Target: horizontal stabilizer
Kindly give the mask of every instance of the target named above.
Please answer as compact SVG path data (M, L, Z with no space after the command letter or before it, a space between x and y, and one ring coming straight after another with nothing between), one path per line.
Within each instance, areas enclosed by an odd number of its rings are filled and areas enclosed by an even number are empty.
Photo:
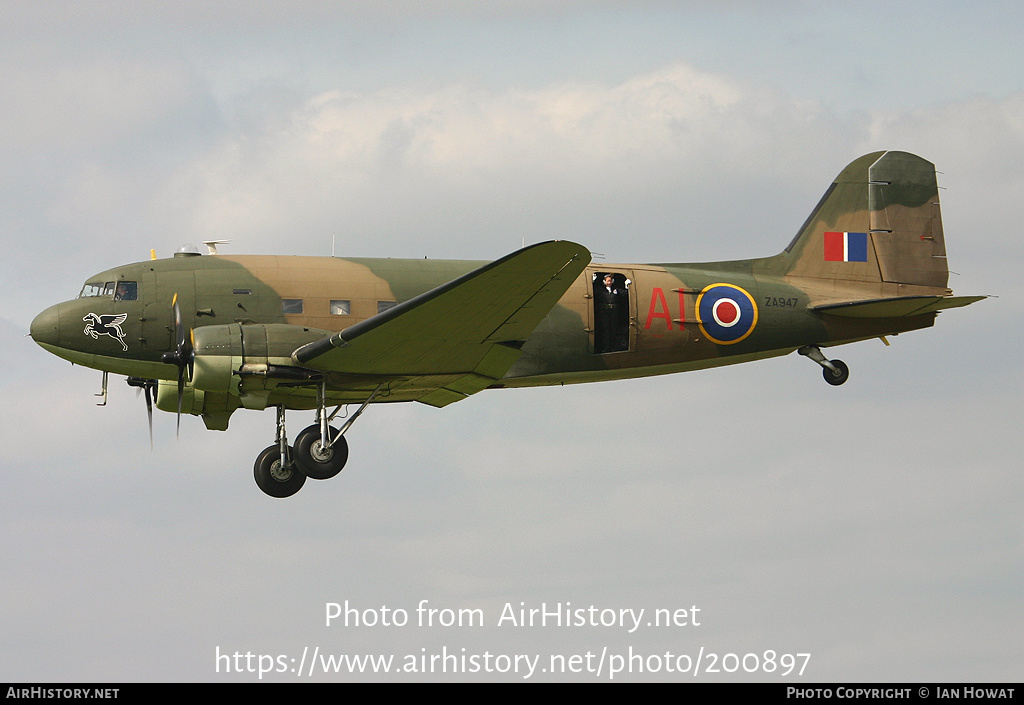
M985 298L984 296L907 296L901 297L846 302L817 306L811 309L821 314L857 318L886 318L912 316L933 313L940 310L965 306Z

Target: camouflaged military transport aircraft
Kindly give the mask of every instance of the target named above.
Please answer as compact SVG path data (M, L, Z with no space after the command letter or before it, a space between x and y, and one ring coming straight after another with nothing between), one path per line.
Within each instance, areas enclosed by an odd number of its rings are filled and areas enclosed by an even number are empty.
M930 327L940 310L967 305L984 297L954 297L950 291L934 164L912 154L890 151L867 154L843 169L784 252L766 258L695 264L592 264L588 249L569 241L550 241L526 247L493 262L269 256L199 255L195 248L183 248L172 257L123 266L89 277L78 298L49 308L32 321L31 336L45 349L72 362L104 371L104 395L107 373L126 375L128 384L145 390L152 434L152 396L163 411L201 415L208 429L225 430L234 410L277 408L277 441L259 454L253 470L258 487L275 498L294 495L308 478L327 479L341 471L349 455L345 432L370 403L415 401L441 408L485 389L602 381L695 370L799 352L819 364L829 385L844 384L850 372L842 361L826 359L820 348ZM317 418L289 447L285 430L285 409L317 410ZM360 404L339 429L330 425L344 405Z

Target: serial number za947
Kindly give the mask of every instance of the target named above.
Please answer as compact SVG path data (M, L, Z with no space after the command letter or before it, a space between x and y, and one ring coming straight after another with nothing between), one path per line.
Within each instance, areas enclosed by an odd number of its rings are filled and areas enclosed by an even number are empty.
M799 301L799 297L794 297L786 298L770 296L764 296L764 307L791 308L797 308Z

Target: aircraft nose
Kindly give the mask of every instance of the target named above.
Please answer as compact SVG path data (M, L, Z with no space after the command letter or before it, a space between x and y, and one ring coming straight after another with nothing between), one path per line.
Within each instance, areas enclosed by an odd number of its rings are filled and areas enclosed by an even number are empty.
M60 317L58 306L51 306L35 317L30 326L30 335L37 343L54 346L58 346Z

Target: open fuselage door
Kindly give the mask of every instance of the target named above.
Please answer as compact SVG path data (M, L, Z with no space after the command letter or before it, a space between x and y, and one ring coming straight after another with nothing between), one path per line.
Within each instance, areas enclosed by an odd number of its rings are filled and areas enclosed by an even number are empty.
M636 302L633 272L629 269L614 267L588 267L586 271L590 286L590 305L588 309L588 326L591 336L591 350L596 354L606 354L632 351L636 346Z

